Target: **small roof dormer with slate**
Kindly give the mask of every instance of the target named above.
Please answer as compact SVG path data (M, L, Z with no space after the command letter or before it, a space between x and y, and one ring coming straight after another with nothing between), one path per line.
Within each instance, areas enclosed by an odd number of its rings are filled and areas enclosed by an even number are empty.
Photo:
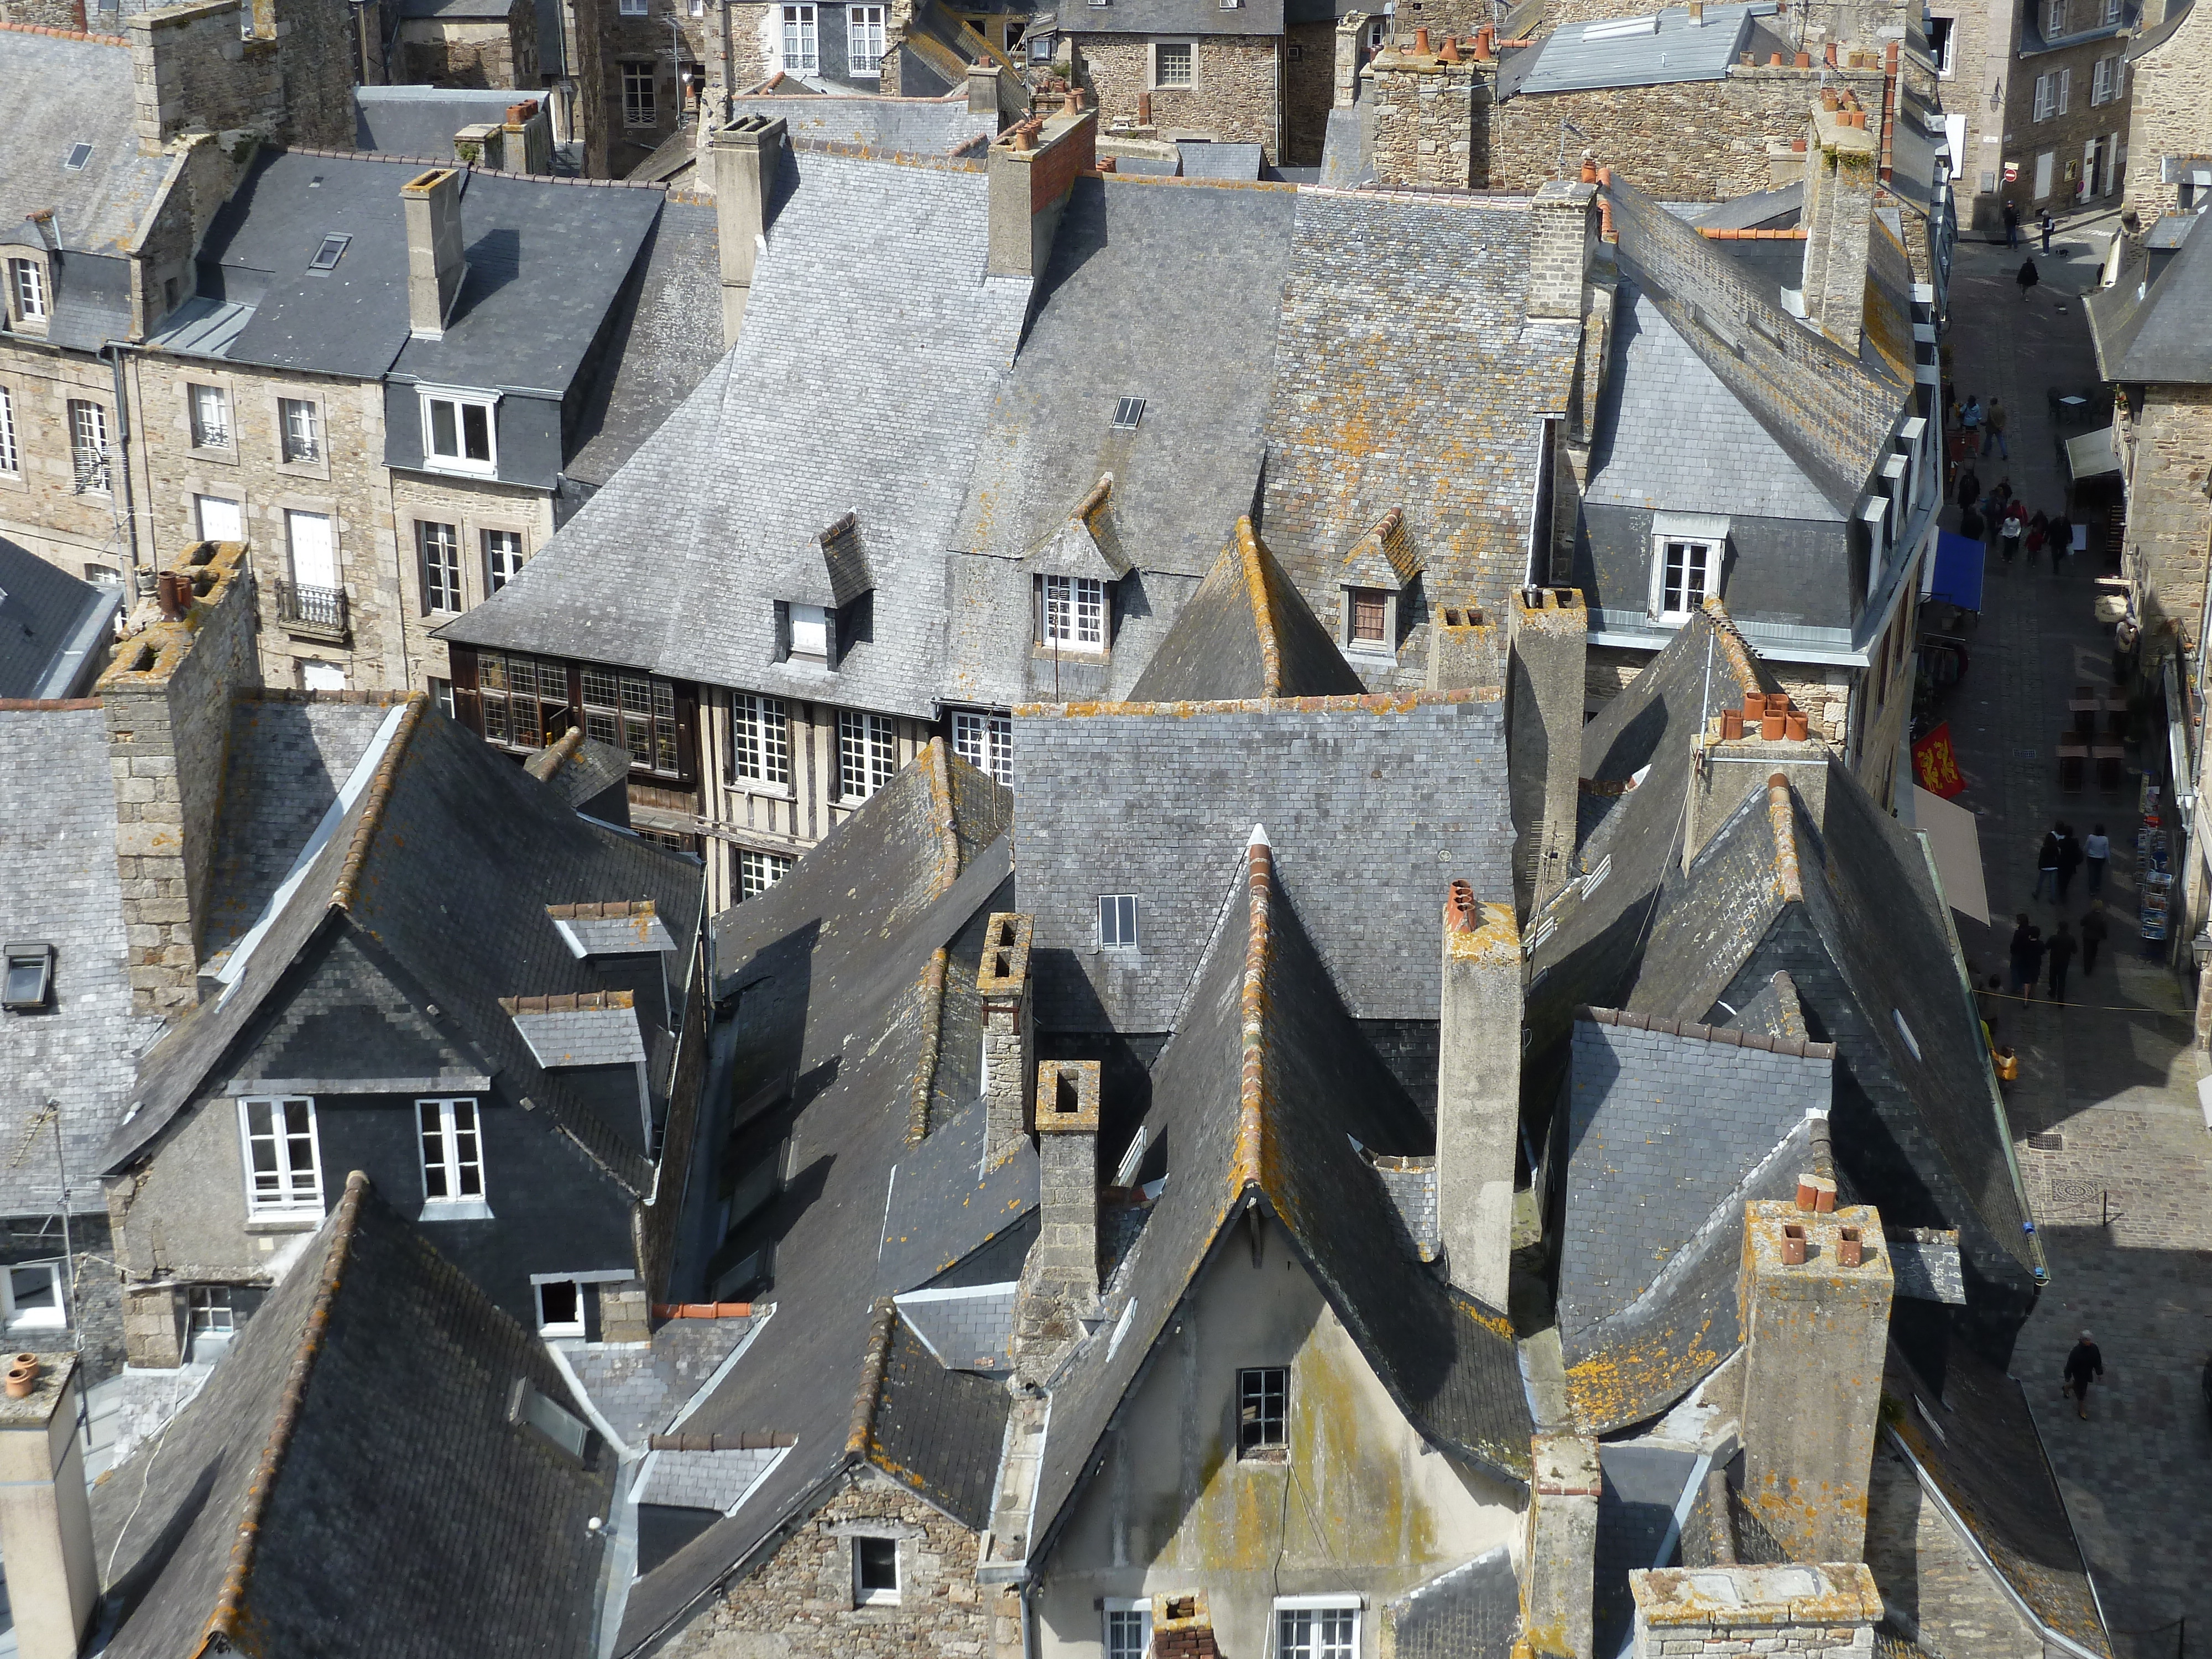
M1107 584L1117 581L1130 572L1131 563L1122 547L1111 508L1115 475L1108 471L1064 521L1036 544L1020 561L1022 568L1031 574L1084 579Z
M1338 574L1340 607L1337 639L1347 653L1372 658L1376 667L1395 670L1398 648L1404 638L1410 618L1409 594L1423 568L1407 531L1402 509L1394 507L1351 547Z

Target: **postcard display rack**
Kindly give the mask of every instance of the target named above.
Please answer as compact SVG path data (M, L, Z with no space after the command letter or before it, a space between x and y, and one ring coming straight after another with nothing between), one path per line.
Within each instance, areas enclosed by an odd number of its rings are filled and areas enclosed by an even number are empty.
M2168 836L2155 815L2144 819L2136 835L2137 866L2140 878L2140 936L2146 941L2163 941L2167 938L2173 875L2170 864Z

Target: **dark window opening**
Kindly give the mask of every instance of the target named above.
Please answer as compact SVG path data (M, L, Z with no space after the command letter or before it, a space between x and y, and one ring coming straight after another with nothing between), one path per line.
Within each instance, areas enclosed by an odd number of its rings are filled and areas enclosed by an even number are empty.
M1387 607L1384 595L1380 590L1354 589L1351 594L1352 636L1355 642L1386 643Z
M1241 1457L1263 1456L1285 1451L1287 1447L1287 1408L1288 1370L1287 1367L1249 1368L1239 1371L1239 1395L1238 1453Z

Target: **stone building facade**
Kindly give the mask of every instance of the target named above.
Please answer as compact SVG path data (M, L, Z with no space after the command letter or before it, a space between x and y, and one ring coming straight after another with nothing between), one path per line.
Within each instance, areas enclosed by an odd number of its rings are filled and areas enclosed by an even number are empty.
M976 1583L978 1534L869 1465L849 1474L819 1510L758 1566L734 1582L721 1598L673 1638L665 1651L673 1659L981 1659L994 1653L994 1613L1006 1591ZM896 1540L899 1589L895 1602L862 1603L854 1582L854 1540L866 1537ZM1012 1648L1020 1652L1018 1618Z
M436 15L410 17L401 24L397 39L397 70L410 83L535 91L541 84L537 14L532 0L514 0L502 12L493 3L459 7Z
M589 118L605 135L608 173L623 177L682 128L696 134L700 107L714 109L725 85L748 86L763 76L773 65L750 75L743 66L733 69L735 79L726 82L722 44L725 17L733 60L757 55L769 13L781 14L781 7L757 4L692 6L680 0L650 0L637 12L611 3L599 9L597 98Z
M2147 9L2143 29L2127 56L2130 96L2127 147L2136 161L2124 179L2125 204L2146 226L2162 213L2203 207L2212 199L2212 18L2193 6L2174 19L2170 3L2166 18L2154 21Z
M1076 33L1066 36L1078 82L1095 94L1103 128L1120 119L1137 121L1139 95L1150 94L1152 125L1162 137L1261 144L1267 161L1273 164L1284 155L1284 41L1280 37L1262 35L1204 35L1176 38L1191 47L1188 85L1162 85L1159 79L1160 40L1138 35Z
M2212 384L2136 384L2115 386L2113 413L2115 445L2127 483L2127 510L2121 567L2131 580L2142 636L2156 651L2169 632L2176 633L2185 655L2197 649L2209 550L2212 546L2212 502L2205 493L2212 474Z

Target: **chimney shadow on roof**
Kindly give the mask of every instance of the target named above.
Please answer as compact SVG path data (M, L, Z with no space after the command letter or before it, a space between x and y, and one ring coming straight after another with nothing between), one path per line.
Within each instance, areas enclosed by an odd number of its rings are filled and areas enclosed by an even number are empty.
M211 1459L199 1473L161 1528L126 1571L107 1589L106 1616L111 1628L118 1628L160 1581L208 1504L220 1472L222 1459ZM241 1455L252 1449L240 1443ZM151 1465L141 1474L150 1479Z
M520 232L510 226L492 228L468 246L465 251L466 270L465 283L451 322L457 323L520 276L521 253Z
M1043 276L1035 289L1024 332L1024 344L1030 328L1059 288L1073 278L1090 260L1109 246L1103 181L1097 179L1077 179L1054 237L1053 250Z

